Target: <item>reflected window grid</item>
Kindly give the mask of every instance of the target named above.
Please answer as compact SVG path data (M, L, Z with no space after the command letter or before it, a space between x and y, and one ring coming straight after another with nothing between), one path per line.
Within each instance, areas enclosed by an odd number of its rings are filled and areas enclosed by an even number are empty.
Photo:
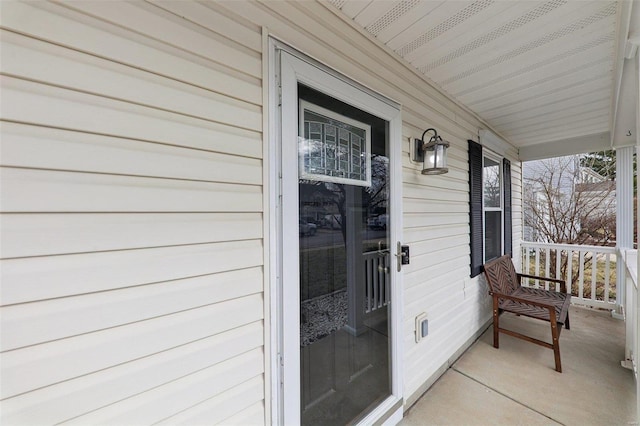
M360 181L367 181L366 151L365 140L366 130L322 116L313 112L305 110L304 131L304 137L300 149L303 160L305 171L310 174L352 179Z

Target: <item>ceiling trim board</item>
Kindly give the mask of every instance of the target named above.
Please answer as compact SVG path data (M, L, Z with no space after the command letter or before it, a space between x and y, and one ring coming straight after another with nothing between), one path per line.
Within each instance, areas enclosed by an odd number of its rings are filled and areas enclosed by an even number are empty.
M612 146L619 147L634 145L637 139L636 118L636 98L639 92L636 64L636 58L625 60L622 81L621 79L620 94L618 98L617 109L613 131L612 140Z
M519 151L519 156L521 161L526 161L543 159L578 154L610 149L610 132L605 132L585 136L547 142L539 144L521 147Z

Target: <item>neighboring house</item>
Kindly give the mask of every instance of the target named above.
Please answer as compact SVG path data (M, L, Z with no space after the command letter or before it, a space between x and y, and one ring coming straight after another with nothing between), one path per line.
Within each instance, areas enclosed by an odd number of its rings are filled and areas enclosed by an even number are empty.
M491 324L491 302L479 270L485 260L520 251L522 181L519 148L488 132L487 122L448 95L332 5L321 2L242 1L24 2L0 2L2 34L2 300L0 424L245 424L348 423L355 419L395 422ZM431 127L449 142L447 175L422 175L423 163L412 160L414 140ZM428 37L434 37L472 16L480 25L490 16L478 14L495 2L481 2L449 19ZM531 27L562 3L526 15ZM595 17L615 22L617 8L609 6ZM416 319L428 319L428 335L421 335ZM371 218L384 216L385 226L368 227ZM409 248L408 264L402 264L402 244ZM542 139L533 138L530 153L536 153ZM364 7L366 2L349 2L349 8ZM424 12L431 2L415 2Z
M579 197L579 205L578 210L583 213L580 224L581 230L585 233L585 237L584 243L594 245L615 245L616 239L616 185L615 181L605 179L599 182L579 183L575 185L575 190Z
M562 243L550 240L548 233L542 232L542 228L553 228L555 236L564 235L570 241L575 241L581 230L589 228L588 220L605 221L609 220L615 231L616 198L615 183L590 168L580 165L580 155L543 160L538 160L523 163L523 176L525 204L523 211L524 219L523 236L525 241L550 242Z
M575 186L575 191L581 195L581 208L596 215L615 215L616 202L615 191L615 181L609 180L604 179L596 182L578 183Z

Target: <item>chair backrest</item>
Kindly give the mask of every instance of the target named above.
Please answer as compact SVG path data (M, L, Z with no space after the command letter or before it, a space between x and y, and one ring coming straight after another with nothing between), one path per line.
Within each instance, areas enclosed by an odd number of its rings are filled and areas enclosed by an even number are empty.
M510 294L520 286L516 271L512 261L509 255L504 255L504 256L489 262L484 265L484 272L489 288L489 292L492 293Z

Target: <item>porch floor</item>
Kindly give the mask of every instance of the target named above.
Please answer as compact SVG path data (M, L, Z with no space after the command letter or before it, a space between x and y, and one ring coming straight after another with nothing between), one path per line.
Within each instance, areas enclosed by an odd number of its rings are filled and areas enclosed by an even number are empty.
M493 348L492 326L487 330L421 398L406 414L400 425L404 426L441 425L548 425L553 424L576 425L623 425L636 424L635 387L632 372L620 366L620 362L624 357L625 322L611 318L609 313L573 307L570 312L571 330L562 330L560 343L563 373L557 373L554 369L553 351L500 333L500 349ZM550 331L547 323L504 313L501 317L501 326L549 341Z

